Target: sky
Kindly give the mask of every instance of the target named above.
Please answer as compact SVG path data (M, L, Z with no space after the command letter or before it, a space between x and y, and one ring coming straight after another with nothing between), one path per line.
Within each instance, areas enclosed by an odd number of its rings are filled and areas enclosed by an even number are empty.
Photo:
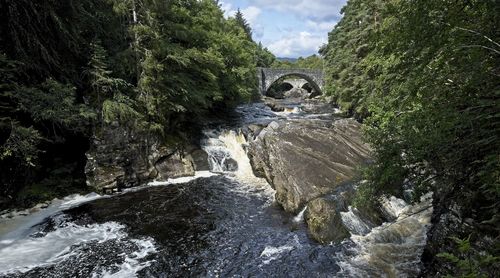
M260 42L278 57L287 57L291 58L306 57L317 53L319 49L322 45L327 43L328 34L339 20L341 17L340 10L348 0L223 0L218 1L225 12L226 17L233 16L239 7L252 28L254 41Z

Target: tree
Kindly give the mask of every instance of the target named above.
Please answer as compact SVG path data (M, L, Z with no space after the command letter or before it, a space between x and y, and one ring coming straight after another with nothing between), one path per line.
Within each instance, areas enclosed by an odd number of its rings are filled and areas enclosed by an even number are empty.
M267 48L263 47L262 43L260 41L257 45L256 55L257 59L256 63L257 67L262 67L267 68L271 67L273 63L276 59L275 55L270 52Z
M246 36L249 41L253 41L252 36L252 30L249 24L246 19L245 19L243 14L239 8L238 9L235 15L235 19L238 26L239 25L245 32Z
M343 9L344 17L329 35L329 44L324 50L326 63L328 92L334 96L339 104L366 121L365 130L366 138L373 148L374 163L367 168L366 175L368 182L359 188L359 200L372 201L385 194L401 195L405 189L412 189L416 201L424 193L432 191L438 208L445 208L458 204L463 214L461 219L473 219L475 238L487 235L496 237L500 230L498 223L500 188L499 168L500 162L500 114L500 81L498 69L500 62L500 35L497 28L500 24L500 6L494 1L381 1L351 0ZM483 254L499 254L493 247L484 246ZM481 273L489 273L482 268Z
M384 7L386 1L381 1L351 0L346 6L342 8L343 17L333 30L329 34L328 45L322 49L322 53L325 57L325 72L326 86L325 90L327 94L333 96L338 105L350 115L355 115L358 119L362 119L368 116L368 103L375 86L374 81L376 73L376 68L370 67L366 56L373 51L375 44L375 36L381 22L380 10Z

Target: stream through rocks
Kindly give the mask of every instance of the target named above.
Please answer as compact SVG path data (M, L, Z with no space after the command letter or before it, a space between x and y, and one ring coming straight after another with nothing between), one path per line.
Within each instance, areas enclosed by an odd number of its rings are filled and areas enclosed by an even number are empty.
M389 197L381 202L382 208L392 220L376 227L362 219L352 206L340 213L343 222L351 236L339 243L321 244L310 238L304 216L307 206L295 214L285 212L275 199L275 192L264 178L255 177L247 152L250 137L243 132L250 124L265 126L275 121L291 121L303 119L334 120L334 115L326 113L306 113L297 105L289 105L280 112L274 112L261 102L238 107L235 114L224 120L207 123L201 145L208 154L210 171L197 172L196 176L152 182L147 185L111 195L90 194L86 196L76 195L52 202L47 208L22 216L0 220L0 277L413 277L418 275L419 263L432 210L429 196L419 204L411 205L400 199Z

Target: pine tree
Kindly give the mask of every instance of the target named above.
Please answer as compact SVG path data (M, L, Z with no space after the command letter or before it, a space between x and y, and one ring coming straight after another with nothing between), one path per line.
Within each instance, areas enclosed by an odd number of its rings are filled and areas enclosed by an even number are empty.
M248 40L253 41L252 36L252 30L249 24L246 19L245 19L243 14L239 8L238 9L235 15L235 19L238 25L244 30Z

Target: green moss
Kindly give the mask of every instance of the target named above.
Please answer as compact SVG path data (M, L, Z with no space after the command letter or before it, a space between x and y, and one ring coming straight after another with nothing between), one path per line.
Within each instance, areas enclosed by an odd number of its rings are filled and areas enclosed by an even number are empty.
M51 200L55 198L61 198L73 194L85 194L90 191L85 187L82 187L81 184L84 184L84 181L77 180L63 175L63 176L49 178L45 179L38 183L32 184L25 187L18 193L12 206L18 208L26 208L31 207L39 203ZM64 172L64 170L58 169L59 172Z
M29 207L35 204L52 199L58 197L58 195L54 188L41 184L36 184L25 187L21 190L18 195L16 199L16 206Z

